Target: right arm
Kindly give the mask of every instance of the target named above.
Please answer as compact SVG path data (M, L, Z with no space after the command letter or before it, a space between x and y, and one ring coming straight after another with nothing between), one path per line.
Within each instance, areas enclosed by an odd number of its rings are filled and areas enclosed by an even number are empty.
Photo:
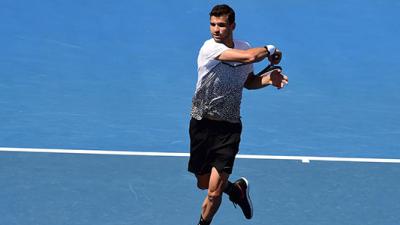
M269 56L269 53L266 47L258 47L256 48L251 48L246 50L234 49L230 49L226 50L219 55L216 59L221 61L232 62L249 63L253 63L258 62Z
M251 48L246 50L234 49L230 49L226 50L219 55L216 59L221 61L230 62L251 63L255 63L261 61L266 58L274 65L279 64L280 61L282 57L282 54L280 50L276 48L272 56L266 47L258 47L256 48Z

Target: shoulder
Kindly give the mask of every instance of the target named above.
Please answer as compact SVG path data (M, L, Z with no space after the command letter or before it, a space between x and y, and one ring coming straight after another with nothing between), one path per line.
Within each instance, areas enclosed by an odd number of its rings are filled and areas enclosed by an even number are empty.
M246 50L251 48L251 46L248 42L240 40L234 40L235 48L237 49Z
M215 42L214 39L210 39L206 41L205 41L203 45L200 50L199 54L199 58L201 58L209 60L214 59L220 55L223 52L230 48L225 45L224 44Z
M211 38L211 39L205 41L201 48L201 50L205 51L215 49L227 49L229 48L225 45L221 43L216 42L215 40Z

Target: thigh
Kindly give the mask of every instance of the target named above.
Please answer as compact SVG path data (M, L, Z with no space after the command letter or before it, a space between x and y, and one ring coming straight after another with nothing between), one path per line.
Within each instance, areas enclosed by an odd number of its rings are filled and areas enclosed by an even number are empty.
M190 156L188 164L188 171L189 171L197 175L205 175L210 173L209 160L209 145L208 147L209 136L208 127L205 121L199 121L195 119L191 118L189 131L190 137Z
M210 189L211 191L215 191L223 188L227 182L229 177L229 174L225 172L219 172L214 166L211 171L211 173L207 174L200 175L196 175L197 181L197 186L201 189Z
M211 174L209 172L208 174L196 175L197 181L197 185L199 189L208 189L209 185L210 178Z

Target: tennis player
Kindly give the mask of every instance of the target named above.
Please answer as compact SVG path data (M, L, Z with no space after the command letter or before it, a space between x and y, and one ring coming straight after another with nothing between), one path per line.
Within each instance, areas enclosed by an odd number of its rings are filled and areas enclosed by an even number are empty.
M240 108L243 88L250 89L257 89L272 85L282 89L288 82L288 77L282 74L279 68L256 76L253 72L253 63L268 59L271 64L279 64L282 54L274 45L267 45L263 47L251 48L247 42L233 39L233 32L235 28L235 11L227 5L215 5L210 13L210 30L212 38L206 41L201 48L198 57L198 79L195 93L193 97L189 132L190 136L190 157L188 165L188 170L196 175L198 188L203 190L208 189L207 195L203 203L200 218L199 225L209 225L221 204L222 194L226 193L235 206L239 205L247 219L251 219L253 215L252 205L249 194L249 181L243 177L232 183L228 179L233 167L236 154L238 153L242 127L240 116Z

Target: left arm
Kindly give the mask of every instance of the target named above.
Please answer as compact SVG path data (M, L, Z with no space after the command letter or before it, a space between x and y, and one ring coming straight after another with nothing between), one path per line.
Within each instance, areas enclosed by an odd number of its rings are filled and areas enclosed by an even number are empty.
M273 70L260 75L254 75L254 73L250 73L247 78L244 85L245 88L250 90L259 89L267 86L272 85L278 88L279 89L283 88L284 86L288 84L288 78L286 75L282 74L280 69L275 69Z
M279 89L283 88L288 82L288 78L286 75L282 74L280 69L276 69L260 74L255 75L253 72L249 74L246 81L245 82L244 86L245 88L250 90L255 89L259 89L267 86L272 85L278 88ZM282 58L282 52L278 49L277 48L274 54L269 56L268 59L271 63L273 65L279 64Z

